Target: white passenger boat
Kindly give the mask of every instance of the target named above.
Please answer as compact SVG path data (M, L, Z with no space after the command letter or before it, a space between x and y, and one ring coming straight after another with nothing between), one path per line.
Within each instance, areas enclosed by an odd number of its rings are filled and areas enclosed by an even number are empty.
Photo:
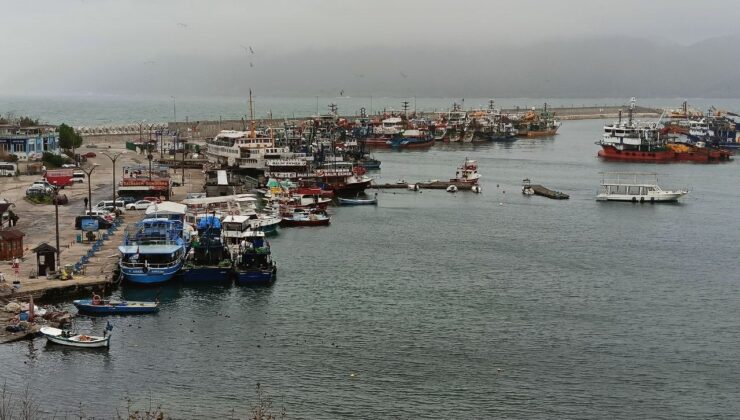
M651 173L603 173L603 177L600 191L597 196L597 200L604 201L613 201L646 202L652 203L659 202L674 202L684 195L688 194L688 189L664 190L657 184L657 174Z

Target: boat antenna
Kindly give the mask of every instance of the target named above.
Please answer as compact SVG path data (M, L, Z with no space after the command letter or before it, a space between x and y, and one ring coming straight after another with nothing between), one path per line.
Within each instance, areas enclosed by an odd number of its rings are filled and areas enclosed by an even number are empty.
M633 119L633 113L635 106L636 101L635 97L632 97L630 101L630 105L629 109L628 118L629 125L632 125Z
M250 88L249 91L249 101L250 123L250 137L251 139L255 139L255 131L254 122L253 111L252 92Z

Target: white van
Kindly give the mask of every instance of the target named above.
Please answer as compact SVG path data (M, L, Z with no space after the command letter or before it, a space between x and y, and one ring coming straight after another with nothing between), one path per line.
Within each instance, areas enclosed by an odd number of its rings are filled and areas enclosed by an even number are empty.
M105 200L98 202L94 207L94 209L104 209L110 211L114 210L114 202L111 200ZM115 203L115 208L122 210L126 209L125 208L125 202L121 200L116 200Z
M13 163L4 162L0 162L0 176L5 176L10 177L15 176L15 175L17 171L17 164Z
M81 171L74 171L72 178L72 181L78 183L83 183L85 180L86 176L85 172Z

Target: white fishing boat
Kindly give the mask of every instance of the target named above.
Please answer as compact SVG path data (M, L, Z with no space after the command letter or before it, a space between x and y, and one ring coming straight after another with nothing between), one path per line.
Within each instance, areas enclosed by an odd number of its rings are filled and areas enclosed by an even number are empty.
M646 202L652 203L659 202L674 202L689 192L688 189L664 190L657 184L657 174L653 173L620 173L603 173L603 177L601 183L601 188L596 199L602 201L609 201Z
M454 185L449 185L446 189L446 191L452 193L456 193L458 191L458 187Z
M109 347L112 327L109 323L106 328L103 336L97 336L73 333L69 331L51 327L42 327L40 331L47 339L49 342L67 346L83 348L100 348Z

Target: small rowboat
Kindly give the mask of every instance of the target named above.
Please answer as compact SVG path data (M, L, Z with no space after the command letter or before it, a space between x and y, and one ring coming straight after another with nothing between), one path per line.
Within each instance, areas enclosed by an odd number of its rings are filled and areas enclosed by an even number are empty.
M80 312L93 315L108 315L145 314L155 313L159 311L159 302L116 301L114 300L93 299L74 300L73 303Z
M365 199L356 198L354 199L350 198L346 198L338 197L338 201L340 205L377 205L378 202L377 197L377 193L376 196L370 199Z
M109 323L103 336L96 336L80 334L74 334L69 331L51 327L41 327L40 332L47 338L48 342L67 346L85 348L100 348L109 347L111 335L107 332L112 328Z

